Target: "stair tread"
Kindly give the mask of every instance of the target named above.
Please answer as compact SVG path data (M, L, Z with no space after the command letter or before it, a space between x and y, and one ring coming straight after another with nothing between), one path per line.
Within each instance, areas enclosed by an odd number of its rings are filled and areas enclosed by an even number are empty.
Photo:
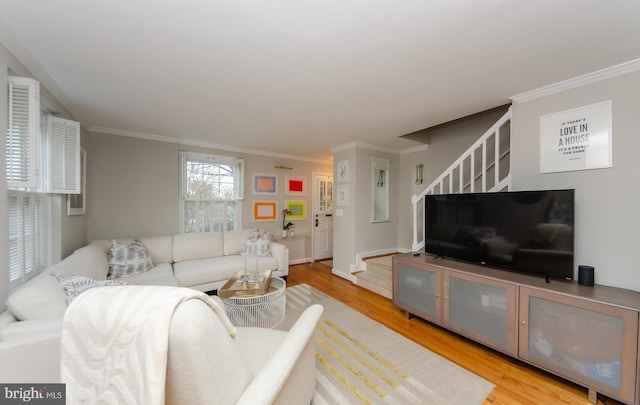
M387 255L383 256L373 257L365 259L366 271L356 274L357 279L356 283L361 287L383 296L387 298L392 299L393 288L392 283L392 259L393 255Z
M392 267L392 256L380 256L382 257L377 257L365 260L367 266L371 265L371 264L382 267L388 267L390 270Z
M365 273L375 274L379 275L383 277L388 277L390 280L392 276L392 271L390 268L375 266L368 265Z

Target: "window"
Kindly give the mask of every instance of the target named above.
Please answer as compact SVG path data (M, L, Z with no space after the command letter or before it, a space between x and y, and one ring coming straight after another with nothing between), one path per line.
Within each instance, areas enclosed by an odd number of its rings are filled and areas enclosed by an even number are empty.
M182 232L188 233L205 232L218 232L239 229L241 222L241 201L243 197L243 168L244 160L230 157L186 152L181 152L181 220Z
M9 287L12 288L27 280L46 268L48 264L48 252L47 233L49 196L45 194L8 190L9 238L9 266L10 282Z
M80 194L80 123L47 115L46 111L41 111L39 91L39 84L35 79L10 76L8 82L6 145L6 170L9 234L9 285L11 289L37 274L50 264L51 252L51 195L43 192Z
M47 231L49 199L48 195L35 192L41 184L39 165L41 130L39 126L40 115L38 82L32 79L10 77L8 92L8 116L6 136L6 168L9 233L9 287L13 288L43 270L48 265L48 235Z

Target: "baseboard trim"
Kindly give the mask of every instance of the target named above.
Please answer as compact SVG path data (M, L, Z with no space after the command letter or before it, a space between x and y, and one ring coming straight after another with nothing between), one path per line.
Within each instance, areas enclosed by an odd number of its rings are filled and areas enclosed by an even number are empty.
M355 276L354 275L345 273L336 269L337 268L332 268L332 274L336 275L340 277L348 280L355 284L357 280Z
M311 258L302 258L300 259L294 259L289 261L289 265L304 264L311 262Z

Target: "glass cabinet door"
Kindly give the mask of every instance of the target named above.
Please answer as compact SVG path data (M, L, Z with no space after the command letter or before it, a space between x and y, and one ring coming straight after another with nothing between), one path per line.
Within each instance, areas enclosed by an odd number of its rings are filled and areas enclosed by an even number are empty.
M394 285L393 300L395 305L405 310L410 314L416 315L424 319L437 323L441 323L440 284L440 276L441 270L432 268L428 266L415 267L394 260Z
M491 279L460 273L444 271L444 324L448 328L508 354L515 355L516 351L516 285Z
M635 397L635 371L637 356L637 339L638 317L637 312L613 306L533 289L520 287L520 328L519 357L608 395L626 402L633 402Z

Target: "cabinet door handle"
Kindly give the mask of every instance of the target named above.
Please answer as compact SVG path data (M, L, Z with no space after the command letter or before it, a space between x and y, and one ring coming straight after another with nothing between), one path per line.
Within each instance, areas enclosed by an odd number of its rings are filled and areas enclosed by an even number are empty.
M447 300L448 300L448 296L445 296L444 299Z
M521 323L521 325L525 325L526 323L526 322L524 319Z
M436 298L440 298L440 295L438 294L436 294Z

